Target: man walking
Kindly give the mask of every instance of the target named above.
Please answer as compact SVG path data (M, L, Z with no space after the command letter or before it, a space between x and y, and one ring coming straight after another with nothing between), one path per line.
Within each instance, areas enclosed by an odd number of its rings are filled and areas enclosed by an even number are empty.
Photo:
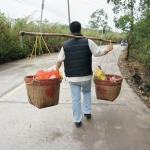
M91 119L91 89L92 69L92 56L93 54L96 58L97 57L104 55L109 52L113 49L113 45L112 44L108 45L106 50L101 49L91 40L86 38L80 39L74 38L72 38L64 42L60 52L58 56L58 61L56 67L58 71L63 61L64 63L64 71L68 81L69 81L71 91L72 103L73 114L74 120L76 127L80 127L82 123L82 116L81 97L81 90L83 94L83 112L85 117L89 119L90 117ZM70 31L72 35L77 36L83 36L81 33L81 25L79 22L75 21L70 24Z

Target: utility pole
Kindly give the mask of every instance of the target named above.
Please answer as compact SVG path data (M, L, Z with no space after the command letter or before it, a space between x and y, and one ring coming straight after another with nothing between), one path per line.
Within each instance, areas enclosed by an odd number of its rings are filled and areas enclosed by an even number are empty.
M133 30L134 20L131 20L131 26L130 30L131 34L131 43L133 43ZM133 16L134 13L133 11L134 5L134 4L133 0L130 1L131 5L131 9L130 7L131 11L131 15L133 18L134 14Z
M40 27L40 32L42 32L42 22L43 14L44 4L44 0L42 0L41 12L41 16Z
M70 9L69 0L67 0L68 6L68 14L69 26L71 22L70 19Z
M44 0L42 0L41 13L40 28L40 33L42 33L42 22L43 14L44 4ZM39 50L39 55L41 55L40 48ZM41 37L40 39L40 44L41 42Z
M131 14L133 17L133 7L134 3L133 5L133 0L131 0Z

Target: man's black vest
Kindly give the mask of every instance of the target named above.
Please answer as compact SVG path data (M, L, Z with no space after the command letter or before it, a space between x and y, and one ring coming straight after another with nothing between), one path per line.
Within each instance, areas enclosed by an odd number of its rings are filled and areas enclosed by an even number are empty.
M92 75L92 54L89 48L88 41L88 39L84 38L82 39L72 38L63 43L63 47L65 55L64 68L65 66L65 73L66 77L79 77L83 76ZM80 34L74 34L77 36L83 36Z

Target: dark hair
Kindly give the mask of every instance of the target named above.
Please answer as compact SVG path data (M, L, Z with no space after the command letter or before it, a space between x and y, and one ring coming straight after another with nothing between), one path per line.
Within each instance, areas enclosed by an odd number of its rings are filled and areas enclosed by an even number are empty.
M71 23L70 26L70 31L73 33L79 33L81 30L81 24L79 22L75 21Z

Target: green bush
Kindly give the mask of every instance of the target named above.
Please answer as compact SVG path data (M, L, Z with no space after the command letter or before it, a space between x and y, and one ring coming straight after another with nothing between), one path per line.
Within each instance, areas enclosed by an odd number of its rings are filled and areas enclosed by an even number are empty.
M140 62L149 67L150 67L150 28L149 30L150 24L150 9L148 9L144 11L141 15L141 16L134 26L133 31L133 35L129 34L128 36L130 41L132 41L131 47L131 51L130 54L133 58L134 59ZM136 48L136 53L133 53L133 52Z
M27 57L31 54L32 49L35 42L35 36L31 36L27 35L23 36L23 50L20 45L19 34L20 31L33 32L39 32L40 24L41 23L37 20L32 20L32 16L28 16L24 18L11 19L11 18L0 12L0 64L19 59ZM42 26L42 32L45 33L53 33L70 34L69 28L68 25L64 25L59 23L49 23L48 20L44 20ZM58 37L43 37L47 45L51 52L57 52L61 49L62 43L68 38ZM101 32L101 31L94 30L90 29L83 29L82 32L84 36L95 37L96 37L100 38ZM108 39L114 41L119 41L119 39L124 36L118 33L108 32L103 37L103 39ZM46 53L48 52L43 43L42 44L42 50ZM38 44L37 51L37 55L38 53L39 45ZM98 43L96 40L95 43L96 41L98 45Z

